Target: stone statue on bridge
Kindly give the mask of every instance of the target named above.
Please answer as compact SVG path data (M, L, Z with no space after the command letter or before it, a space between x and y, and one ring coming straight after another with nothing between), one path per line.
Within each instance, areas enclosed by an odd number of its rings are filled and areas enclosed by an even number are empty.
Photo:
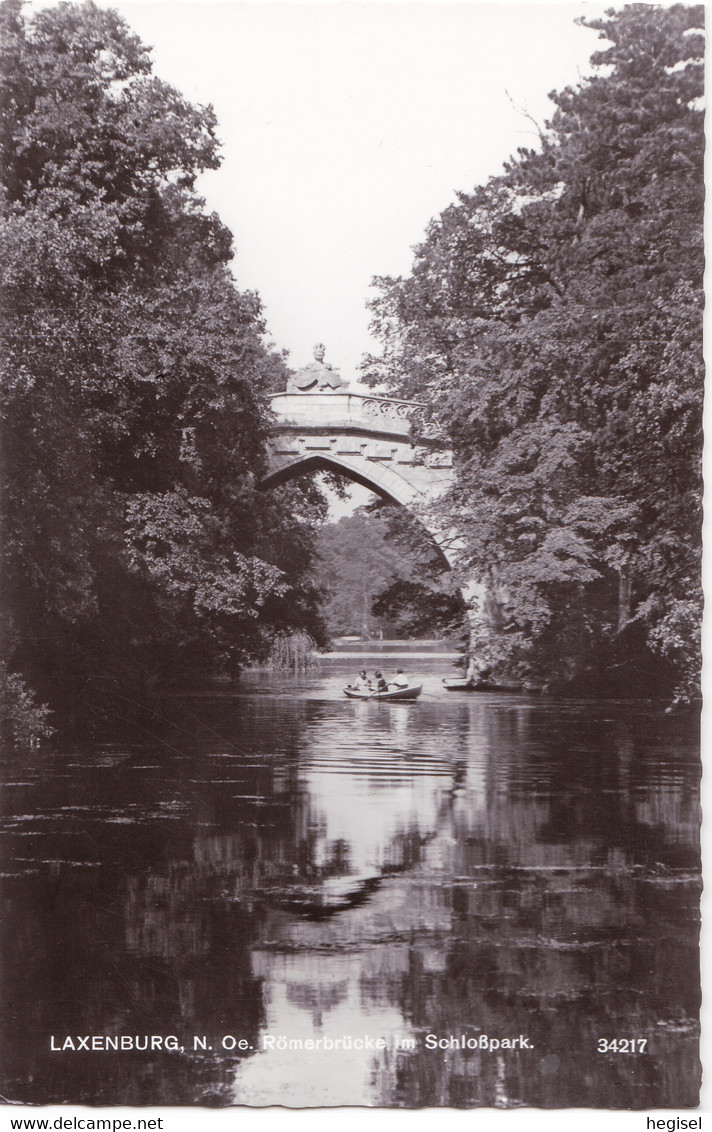
M314 348L314 360L299 370L287 381L287 392L294 393L325 392L332 392L348 387L348 382L341 377L337 368L324 361L325 347L323 343L317 343Z

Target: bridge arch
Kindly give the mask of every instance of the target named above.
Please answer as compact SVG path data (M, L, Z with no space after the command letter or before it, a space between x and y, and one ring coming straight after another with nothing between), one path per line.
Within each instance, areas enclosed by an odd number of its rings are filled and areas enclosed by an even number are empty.
M414 502L414 489L403 478L396 475L392 470L376 466L367 473L361 468L343 456L300 454L267 474L260 483L260 488L265 489L287 482L302 475L320 471L330 471L340 474L380 496L387 502L408 507Z
M454 566L457 554L451 534L434 527L422 513L423 509L451 486L453 479L452 454L436 441L425 439L414 443L410 434L410 417L420 406L416 403L350 393L332 392L288 393L275 394L272 398L273 423L268 444L268 470L258 487L265 490L302 475L320 471L333 471L365 487L387 501L408 508L425 527L448 566Z

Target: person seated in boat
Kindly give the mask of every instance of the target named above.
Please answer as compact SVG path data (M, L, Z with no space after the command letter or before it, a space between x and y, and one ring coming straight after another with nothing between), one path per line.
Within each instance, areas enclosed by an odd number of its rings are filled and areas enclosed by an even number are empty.
M371 681L367 674L367 670L361 670L353 686L356 690L363 691L368 691L372 690L372 686Z
M484 664L473 657L470 657L467 667L466 676L467 685L475 688L484 683L487 683L492 673L492 667Z
M395 676L390 682L390 686L396 688L405 688L409 686L409 680L402 668L398 668Z
M375 672L376 684L376 689L375 689L377 693L384 692L388 691L388 684L383 676L382 672L379 670Z

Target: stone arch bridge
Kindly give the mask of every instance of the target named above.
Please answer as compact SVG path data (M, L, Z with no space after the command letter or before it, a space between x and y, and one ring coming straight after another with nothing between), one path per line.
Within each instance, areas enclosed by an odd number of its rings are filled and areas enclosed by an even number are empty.
M327 470L339 473L371 490L386 500L402 505L413 511L429 532L450 566L454 565L457 554L457 541L452 533L436 528L425 509L452 485L454 478L452 453L435 440L420 439L414 444L410 434L411 416L420 407L419 403L350 392L314 391L306 393L288 392L275 394L271 400L274 421L269 440L269 470L259 486L266 489L312 471Z

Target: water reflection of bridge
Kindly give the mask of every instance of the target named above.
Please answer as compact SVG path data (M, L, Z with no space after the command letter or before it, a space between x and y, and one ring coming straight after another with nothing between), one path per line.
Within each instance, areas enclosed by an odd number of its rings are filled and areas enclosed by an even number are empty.
M60 760L52 783L48 762L21 768L22 807L5 837L19 868L8 892L8 915L22 914L21 942L6 955L8 985L17 997L7 1017L25 1019L8 1054L13 1094L49 1104L65 1099L108 1104L119 1094L129 1103L368 1103L400 1106L523 1104L547 1107L690 1107L696 1104L698 840L696 735L681 741L681 723L651 709L481 697L419 701L412 711L332 700L311 676L312 698L253 695L191 705L172 733L172 744L93 752L91 760ZM101 1058L60 1060L40 1038L53 1032L59 1008L68 1033L204 1034L208 1048L157 1063L120 1058L108 1075ZM424 1049L424 1034L529 1034L535 1048L498 1055ZM387 1038L384 1050L295 1051L261 1048L266 1033L315 1040L346 1034ZM647 1057L619 1068L592 1055L601 1033L631 1033L651 1041ZM320 906L315 893L360 890L339 912ZM232 1034L251 1045L246 1057L222 1047L221 1037ZM38 820L29 822L30 796L38 799ZM24 876L30 844L36 865Z
M693 798L680 779L679 790L641 781L636 763L637 738L624 723L592 746L588 721L579 736L598 757L573 769L570 757L571 729L543 764L537 754L539 708L508 701L505 711L469 703L449 706L447 735L440 715L397 716L357 705L345 743L343 705L306 704L291 715L300 732L299 759L278 758L256 795L232 793L239 811L194 839L190 883L144 888L144 913L161 903L167 919L161 936L170 955L177 946L173 926L182 908L199 899L226 904L244 925L240 932L264 1012L253 1035L254 1053L238 1066L231 1096L234 1103L289 1104L400 1103L398 1089L405 1086L410 1104L493 1103L561 1105L562 1082L551 1079L525 1050L503 1061L455 1050L435 1062L420 1045L425 1032L531 1033L538 1047L566 1048L567 1018L575 1010L581 1049L620 1014L644 1037L650 1029L650 1001L688 1001L688 1021L694 1012L684 963L670 966L670 953L686 954L685 928L665 918L667 877L658 876L662 807L676 831L666 853L686 873L693 856L697 821ZM263 1034L312 1039L365 1033L386 1037L389 1049L372 1053L342 1050L309 1059L303 1052L260 1048ZM366 898L333 915L295 900L339 877L371 884ZM640 1071L673 1082L675 1072L691 1079L679 1056ZM580 1083L592 1070L583 1054L571 1079L570 1103L581 1102ZM651 936L645 925L652 906L668 926ZM417 1050L395 1050L396 1039L417 1038ZM135 906L130 920L141 923L141 907ZM610 1084L611 1105L622 1095Z

